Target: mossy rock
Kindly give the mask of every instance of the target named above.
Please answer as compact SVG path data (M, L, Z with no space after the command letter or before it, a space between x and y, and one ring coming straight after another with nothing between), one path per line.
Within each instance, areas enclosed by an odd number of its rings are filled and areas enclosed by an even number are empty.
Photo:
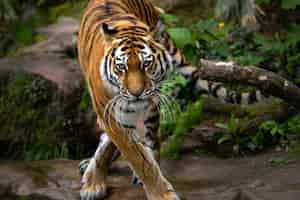
M18 158L29 160L35 160L55 158L79 158L89 153L89 147L93 151L97 142L95 124L95 117L88 99L85 94L86 93L83 84L79 87L73 88L72 92L67 94L58 88L57 84L39 75L26 72L19 67L12 70L5 69L0 71L1 82L0 89L0 135L1 153L0 157L9 158ZM86 105L83 108L82 104Z

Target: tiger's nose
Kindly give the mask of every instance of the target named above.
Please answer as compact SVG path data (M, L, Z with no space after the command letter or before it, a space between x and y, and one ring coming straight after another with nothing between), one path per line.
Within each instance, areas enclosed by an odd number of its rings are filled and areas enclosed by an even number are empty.
M141 96L144 90L144 89L145 88L141 87L134 90L131 90L129 91L131 95L136 96L134 97L138 97Z
M127 86L128 91L132 96L139 97L143 92L145 88L145 79L144 74L140 71L137 70L137 71L130 73L128 73Z

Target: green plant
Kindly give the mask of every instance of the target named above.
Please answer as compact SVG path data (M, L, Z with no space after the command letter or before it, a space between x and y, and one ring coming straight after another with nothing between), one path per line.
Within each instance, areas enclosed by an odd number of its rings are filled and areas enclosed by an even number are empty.
M254 41L257 45L260 52L265 56L265 60L271 61L273 63L271 67L272 71L283 71L297 83L300 83L300 71L298 67L300 63L300 55L299 51L300 47L300 25L292 25L289 30L289 32L284 32L275 34L274 38L268 38L259 33L255 34Z
M186 86L188 82L180 73L176 72L172 74L168 80L163 82L160 90L162 93L168 96L171 96L173 91L178 87L184 87Z
M91 100L89 92L88 87L87 85L84 85L81 95L81 97L79 105L80 109L84 110L88 108L91 104Z
M232 115L228 122L224 123L216 123L215 126L224 130L225 130L226 133L222 135L217 139L217 143L220 144L227 142L232 142L235 144L240 144L241 136L241 131L239 127L240 121L240 119L236 118L233 116Z
M16 2L18 1L14 0L3 0L1 1L0 2L0 18L9 19L10 19L14 20L18 18L15 8Z
M71 16L80 17L83 9L85 6L87 2L88 1L82 0L76 1L76 3L73 2L75 1L68 0L70 1L66 1L62 4L60 4L50 8L49 16L48 18L50 22L54 22L61 16Z
M287 121L284 125L285 130L290 134L293 135L295 135L298 139L300 142L300 115L298 115L293 118Z
M299 7L300 3L298 0L281 0L281 7L284 9L295 9L298 5Z
M260 125L259 130L260 131L266 133L270 133L273 137L276 136L284 136L284 130L282 130L282 129L278 123L274 121L268 121L264 122L264 123Z
M219 22L213 19L203 20L199 20L199 22L189 27L183 27L179 19L171 15L168 15L164 17L170 27L168 30L171 36L187 58L192 64L197 65L199 58L213 59L234 61L241 65L254 66L261 66L276 72L284 72L289 78L297 83L300 83L300 76L299 61L300 55L299 51L300 45L300 26L295 24L286 25L287 29L276 33L272 36L267 36L261 33L249 33L244 29L233 23L228 22Z
M51 116L51 112L49 108L49 102L52 101L54 88L50 83L40 77L29 75L21 71L16 74L13 80L11 80L7 86L1 86L0 99L0 132L1 136L10 140L12 144L6 153L11 154L17 158L23 158L29 160L44 159L62 156L64 157L69 156L65 145L59 146L64 141L57 142L57 139L53 133L59 131L61 128L61 122L59 118ZM16 146L23 146L23 148L16 148Z
M281 0L280 5L281 8L289 10L290 9L295 9L298 5L299 7L300 3L298 0ZM273 1L269 0L257 0L255 1L259 4L269 4Z
M173 129L171 132L167 146L162 149L161 151L161 155L165 157L179 158L179 151L182 144L184 140L184 137L187 131L192 128L196 125L201 121L203 109L205 102L205 98L203 97L197 101L192 104L188 105L185 111L178 114L176 118L176 122L172 123ZM162 127L166 126L166 124L162 124Z
M0 3L0 56L11 55L15 55L18 49L31 45L36 42L41 38L37 33L37 28L45 24L54 22L61 16L74 16L79 17L81 12L88 1L83 0L77 1L75 3L70 0L57 2L48 0L27 0L23 1L19 0L1 0ZM29 7L33 12L26 12Z
M268 146L280 143L286 144L286 137L288 133L288 130L284 124L279 124L274 121L267 121L261 124L256 132L249 133L245 133L240 127L240 119L231 116L228 122L224 123L216 123L216 127L223 129L226 132L216 137L216 139L218 144L227 143L231 143L235 146L237 146L240 152L245 152L249 151L252 152L256 152L262 150Z
M287 25L281 30L273 35L269 36L259 32L255 33L249 32L236 23L222 21L218 21L214 19L199 20L199 22L188 27L182 25L181 19L173 15L167 14L162 16L169 27L168 31L178 47L180 47L185 56L192 64L197 65L199 58L233 61L241 65L254 66L259 66L283 74L296 83L300 83L300 71L299 67L300 45L299 25L291 23ZM240 121L232 116L228 123L218 123L219 128L224 129L227 134L221 135L216 139L219 144L229 142L234 145L238 145L240 150L243 152L249 151L254 152L261 150L271 145L286 142L286 138L287 134L299 135L299 124L296 119L286 124L280 124L273 122L265 122L255 133L246 133L238 128ZM164 134L171 135L177 123L162 123L162 129ZM229 87L240 90L249 90L249 88L237 86L230 84ZM187 94L179 96L183 98L190 95ZM176 149L176 141L174 143L174 149ZM176 99L179 103L182 99ZM268 0L263 3L270 3ZM187 82L185 86L189 86ZM167 93L172 95L172 92Z
M30 145L26 144L24 145L23 154L23 159L28 161L39 160L45 160L57 158L68 158L70 157L68 144L66 143L59 144L55 145L49 144L49 141L37 141L40 143L35 143Z

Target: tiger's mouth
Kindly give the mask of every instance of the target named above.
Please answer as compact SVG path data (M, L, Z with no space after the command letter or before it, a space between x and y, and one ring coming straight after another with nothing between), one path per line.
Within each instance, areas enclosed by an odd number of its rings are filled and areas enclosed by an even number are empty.
M122 99L129 102L140 101L150 100L152 97L156 95L157 91L155 88L156 87L146 88L142 88L144 89L138 92L139 93L135 92L130 91L132 90L126 89L121 87L119 93L120 91L120 97L121 95Z
M122 98L126 101L131 102L140 101L144 101L152 99L156 94L156 90L154 88L150 88L152 89L144 90L137 95L138 94L133 94L127 90L120 90L120 94Z

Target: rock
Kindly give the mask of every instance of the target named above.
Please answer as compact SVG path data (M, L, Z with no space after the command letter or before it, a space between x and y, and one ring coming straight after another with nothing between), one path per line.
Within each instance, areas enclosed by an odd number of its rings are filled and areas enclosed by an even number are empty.
M251 188L254 189L261 187L265 185L261 180L256 180L248 186Z
M39 28L38 32L46 35L49 37L51 37L62 34L72 35L76 35L79 29L79 24L80 26L79 20L76 19L71 17L60 17L57 21L57 22L51 25L44 27Z
M67 94L72 93L75 89L79 87L83 80L81 70L76 58L76 51L77 34L79 27L79 20L69 17L60 17L56 23L39 29L39 33L46 35L47 39L39 42L34 45L24 49L15 57L0 59L1 70L5 69L9 71L18 70L22 69L30 73L38 74L46 79L51 81L57 85L59 89Z
M26 108L24 119L19 118L18 109L10 110L7 105L0 109L1 115L6 117L0 117L0 144L0 153L2 148L6 149L13 143L18 142L18 146L22 146L28 138L38 137L37 134L41 132L47 132L48 141L52 141L54 145L59 144L60 146L66 143L73 146L80 144L80 148L84 149L89 153L89 148L97 145L98 139L99 129L97 128L95 115L90 102L88 94L86 95L82 74L78 63L76 60L66 56L63 52L42 52L32 51L23 52L18 56L0 59L0 98L5 94L5 88L15 81L20 73L25 74L30 77L31 81L28 86L28 95L38 99L42 97L42 102L36 104ZM39 128L38 126L34 128L37 119L35 119L36 115L30 116L30 113L42 113L43 119L45 119L45 123L48 127ZM12 98L10 102L22 98L23 92L15 98ZM22 124L22 120L29 124L26 130ZM50 47L45 46L41 49L47 49L50 51ZM20 102L16 105L22 106ZM85 104L82 108L82 102ZM24 87L21 91L25 91Z
M4 77L6 73L14 73L19 70L23 70L29 73L39 75L48 80L52 82L57 86L59 90L67 95L71 94L77 89L81 86L83 79L82 72L81 74L80 68L76 60L69 59L62 55L54 54L26 53L12 58L0 59L0 65L5 69L7 69L5 73L3 71L2 76Z
M300 186L300 159L291 164L286 165L279 168L270 166L266 161L270 157L274 157L273 152L254 157L234 159L219 159L214 157L185 155L182 160L162 160L162 168L164 173L175 186L176 190L187 200L283 200L298 200L300 193L299 184ZM74 200L79 199L80 178L77 167L79 162L70 160L51 160L53 161L23 162L3 162L0 166L0 200L7 196L19 196L38 195L51 200L58 200L63 199ZM130 184L131 172L124 161L116 161L110 169L110 175L108 179L110 190L110 195L106 200L146 200L142 187ZM281 153L281 157L289 155Z
M20 196L39 195L53 199L57 200L74 199L78 199L78 194L77 189L80 188L80 183L78 175L76 170L70 170L78 163L74 161L58 160L55 161L40 162L26 163L19 162L13 163L8 163L1 165L0 176L5 178L0 184L0 188L7 188L5 193L0 193L0 196L13 195Z
M39 53L37 54L46 53L60 53L68 51L72 55L70 56L76 57L76 47L77 37L79 29L79 20L69 17L60 17L56 23L45 27L43 27L38 30L39 33L44 35L48 38L45 40L43 40L35 44L34 45L24 49L23 52L28 53Z
M184 139L184 142L181 148L182 153L187 152L192 152L196 150L201 148L204 149L213 149L217 146L215 143L214 137L218 130L218 129L212 126L207 126L203 124L201 126L194 128L191 132L187 133Z
M203 121L200 126L194 128L191 132L187 133L184 139L184 142L180 150L181 153L189 153L197 151L203 149L207 152L210 152L216 154L217 156L224 157L230 157L233 155L238 155L238 152L234 152L236 146L231 143L228 143L218 144L216 138L217 134L222 133L222 130L221 130L213 125L210 120L206 121Z

